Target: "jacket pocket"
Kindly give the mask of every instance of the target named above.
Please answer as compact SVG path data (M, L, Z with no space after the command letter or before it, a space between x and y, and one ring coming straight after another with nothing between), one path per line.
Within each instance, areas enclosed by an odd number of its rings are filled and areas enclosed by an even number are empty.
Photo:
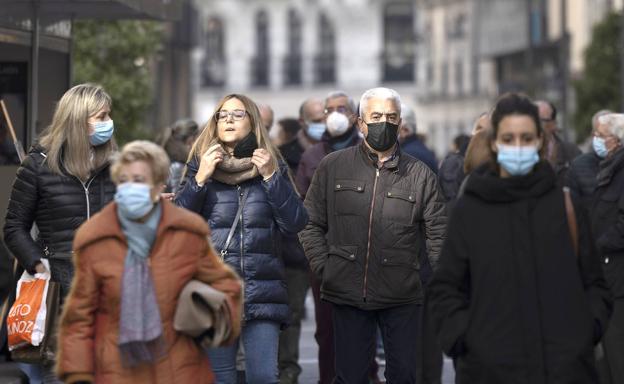
M358 271L360 267L357 261L358 246L337 246L329 245L328 258L323 273L322 286L323 290L335 294L346 294L357 289L359 284L356 278L359 273Z
M381 286L380 294L386 297L386 299L395 301L400 300L412 300L423 297L420 275L419 271L420 267L418 259L418 252L409 250L385 249L381 252L380 282Z
M393 221L397 221L406 224L411 224L414 220L414 210L417 205L415 203L417 202L416 193L410 191L394 188L390 188L385 194L385 199L383 209L383 213L384 219L388 219Z
M365 192L366 190L366 183L360 180L342 179L336 179L334 185L335 208L334 210L337 215L362 215L366 213L366 208L370 203L368 196Z

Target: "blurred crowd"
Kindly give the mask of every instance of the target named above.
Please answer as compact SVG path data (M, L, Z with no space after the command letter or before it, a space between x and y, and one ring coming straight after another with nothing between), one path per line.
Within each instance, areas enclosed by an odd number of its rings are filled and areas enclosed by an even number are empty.
M275 122L272 106L238 93L222 97L206 124L183 118L163 130L154 141L133 141L119 149L114 139L113 102L102 86L83 84L71 88L59 101L52 122L21 162L0 126L1 164L19 164L6 215L3 240L16 261L15 280L25 271L33 275L47 271L42 259L48 259L52 281L59 283L61 295L53 358L19 365L33 383L299 383L301 323L305 316L315 316L319 383L441 383L444 353L453 359L457 383L624 383L624 235L624 115L603 109L594 115L591 145L586 154L562 137L555 104L516 93L501 95L491 109L476 117L471 133L456 136L441 160L428 146L413 109L391 88L373 88L358 96L335 90L322 99L303 99L298 111ZM177 313L193 303L182 294L193 281L218 293L219 307L193 336L182 328ZM311 289L315 313L306 315L305 300ZM382 376L377 357L386 361Z

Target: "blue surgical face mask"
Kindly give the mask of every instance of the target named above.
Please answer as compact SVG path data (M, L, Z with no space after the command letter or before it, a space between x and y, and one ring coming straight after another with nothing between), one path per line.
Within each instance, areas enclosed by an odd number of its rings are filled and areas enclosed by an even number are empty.
M601 158L606 158L608 154L608 150L606 147L606 140L603 138L598 137L594 136L592 142L592 146L596 154Z
M497 161L510 175L514 176L527 175L539 161L538 146L513 146L497 144L498 153L497 154Z
M321 122L322 123L307 123L308 127L307 132L309 136L315 140L321 140L322 136L326 129L326 125L325 124Z
M127 182L118 185L114 199L118 206L120 214L129 219L134 220L144 217L150 212L154 205L152 200L150 191L151 189L150 185L143 183L137 183Z
M104 144L110 140L113 134L114 130L114 124L112 119L109 120L92 124L94 128L94 132L89 136L90 143L94 146L98 146Z

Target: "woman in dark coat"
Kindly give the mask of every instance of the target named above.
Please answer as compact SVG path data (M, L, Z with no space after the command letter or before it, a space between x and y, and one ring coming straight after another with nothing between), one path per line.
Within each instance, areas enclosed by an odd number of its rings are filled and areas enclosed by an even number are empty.
M269 140L260 118L256 104L245 95L227 95L218 105L214 115L193 146L185 177L185 183L177 197L178 204L200 214L207 220L212 232L212 241L226 262L240 275L244 282L244 307L242 337L245 353L246 376L248 383L278 383L277 359L279 332L288 317L288 299L284 277L284 267L280 256L281 235L296 235L307 223L307 213L288 176L287 167ZM208 352L218 383L236 383L236 360L237 346L213 349Z
M492 116L494 140L492 150L496 153L497 165L483 165L472 173L464 194L458 201L451 218L439 265L429 288L430 299L440 342L445 352L456 359L456 383L487 383L524 384L597 383L592 350L606 328L611 302L594 248L588 220L580 205L575 205L578 230L578 256L567 219L564 192L557 187L554 171L548 163L540 159L539 152L544 142L537 109L527 97L511 93L499 99Z
M7 211L4 229L4 239L7 247L16 258L22 268L30 273L43 272L42 258L49 258L52 280L60 283L62 297L68 293L74 270L72 259L72 240L78 227L113 199L115 187L110 178L109 165L111 155L117 148L112 137L114 126L110 116L112 102L110 97L101 87L91 84L82 84L69 89L59 101L50 126L42 134L37 145L33 147L18 169ZM32 381L39 376L39 368L28 369ZM31 235L31 228L34 223L38 229L38 236L34 241ZM48 366L43 376L52 377ZM53 378L43 378L43 383L54 382Z

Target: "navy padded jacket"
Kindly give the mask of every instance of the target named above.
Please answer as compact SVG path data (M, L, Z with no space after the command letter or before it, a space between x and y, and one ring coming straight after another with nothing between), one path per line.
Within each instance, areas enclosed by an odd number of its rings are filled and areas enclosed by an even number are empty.
M284 266L281 257L281 235L295 235L307 225L308 216L301 200L295 191L287 175L287 168L285 164L266 182L260 177L245 181L236 186L228 185L210 178L201 188L194 179L198 169L198 162L196 158L187 163L187 172L180 191L176 197L177 204L201 215L206 219L211 229L211 241L218 252L222 250L235 217L243 191L249 190L242 212L242 217L237 226L224 261L234 269L244 281L244 321L257 320L270 320L285 324L289 316L288 298L284 276Z

